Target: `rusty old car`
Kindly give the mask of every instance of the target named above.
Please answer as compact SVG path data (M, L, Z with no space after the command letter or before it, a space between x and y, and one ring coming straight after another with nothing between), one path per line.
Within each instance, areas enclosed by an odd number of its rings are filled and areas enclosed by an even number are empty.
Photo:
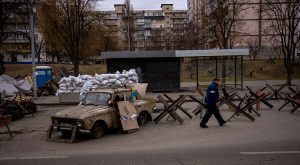
M136 111L137 117L137 121L139 125L143 125L152 120L151 114L155 108L156 104L155 100L150 98L139 98L133 103L129 101L131 92L131 89L125 88L118 88L114 89L99 89L93 90L86 94L78 106L71 107L64 110L58 112L51 117L51 123L49 128L47 136L49 140L54 131L61 134L66 137L70 137L70 142L74 141L75 135L78 132L83 133L90 134L92 138L98 138L102 137L106 134L109 129L118 129L122 128L120 120L120 116L117 103L119 101L125 101L129 104L134 104Z

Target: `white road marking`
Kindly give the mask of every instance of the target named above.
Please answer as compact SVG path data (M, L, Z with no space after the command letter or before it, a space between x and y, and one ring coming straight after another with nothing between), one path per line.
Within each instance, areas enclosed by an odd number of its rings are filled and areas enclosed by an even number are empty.
M273 154L300 154L300 151L269 151L265 152L240 152L240 154L251 155L258 155Z
M30 157L3 157L1 158L0 156L0 160L26 160L41 159L62 159L70 157L68 156L34 156Z

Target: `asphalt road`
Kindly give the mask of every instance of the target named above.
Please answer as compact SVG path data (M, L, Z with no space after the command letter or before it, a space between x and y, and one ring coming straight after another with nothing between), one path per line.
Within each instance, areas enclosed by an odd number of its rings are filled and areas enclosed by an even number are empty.
M300 151L295 151L295 149L300 149L288 145L292 142L283 142L274 144L270 143L268 144L259 144L248 146L236 146L232 145L208 147L188 147L154 150L132 151L112 152L93 154L87 154L83 153L79 155L56 155L39 156L27 157L20 157L16 158L12 157L0 158L0 164L7 165L14 165L18 164L29 165L67 165L65 164L80 165L87 164L92 165L96 164L111 165L121 164L136 165L152 165L156 164L177 165L210 165L214 164L231 165L252 165L256 164L285 165L298 165L300 161ZM262 152L252 152L249 150L258 150ZM285 151L278 151L279 148L275 146L283 146L279 149Z
M286 107L281 111L276 110L284 101L271 101L276 106L272 111L262 105L261 118L254 115L256 120L253 122L242 116L236 117L230 122L223 127L219 127L214 116L208 123L209 129L203 129L199 127L199 118L190 119L180 112L185 124L181 125L174 121L164 119L156 125L152 122L140 128L139 131L129 134L125 134L114 132L100 139L90 139L86 137L81 138L79 142L71 144L65 143L50 142L46 141L46 133L50 120L50 116L56 112L66 108L62 106L54 107L39 107L38 111L35 117L26 117L21 120L13 122L10 126L14 133L14 138L10 139L7 135L0 134L0 165L15 165L19 164L26 165L54 165L83 165L97 165L101 164L106 165L124 165L144 165L160 164L181 165L212 165L210 164L231 165L237 164L246 165L260 164L267 165L285 165L300 164L300 110L291 115L287 109L292 109L290 105ZM227 118L233 113L224 106L221 111L224 118ZM195 108L195 104L190 103L183 106L190 111ZM0 132L4 132L5 128L1 127Z

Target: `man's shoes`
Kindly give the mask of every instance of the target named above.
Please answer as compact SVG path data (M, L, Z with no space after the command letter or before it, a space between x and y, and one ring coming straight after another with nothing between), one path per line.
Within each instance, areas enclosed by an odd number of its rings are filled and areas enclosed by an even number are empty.
M222 126L228 122L226 121L224 121L219 125Z
M200 124L200 127L204 128L208 128L208 126L204 124Z

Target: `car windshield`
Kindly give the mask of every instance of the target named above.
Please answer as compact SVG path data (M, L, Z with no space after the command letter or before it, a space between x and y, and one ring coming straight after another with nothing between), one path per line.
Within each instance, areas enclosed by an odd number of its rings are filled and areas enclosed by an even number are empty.
M109 93L87 93L83 102L83 104L88 105L108 105L108 101L110 100L111 96L111 94Z

